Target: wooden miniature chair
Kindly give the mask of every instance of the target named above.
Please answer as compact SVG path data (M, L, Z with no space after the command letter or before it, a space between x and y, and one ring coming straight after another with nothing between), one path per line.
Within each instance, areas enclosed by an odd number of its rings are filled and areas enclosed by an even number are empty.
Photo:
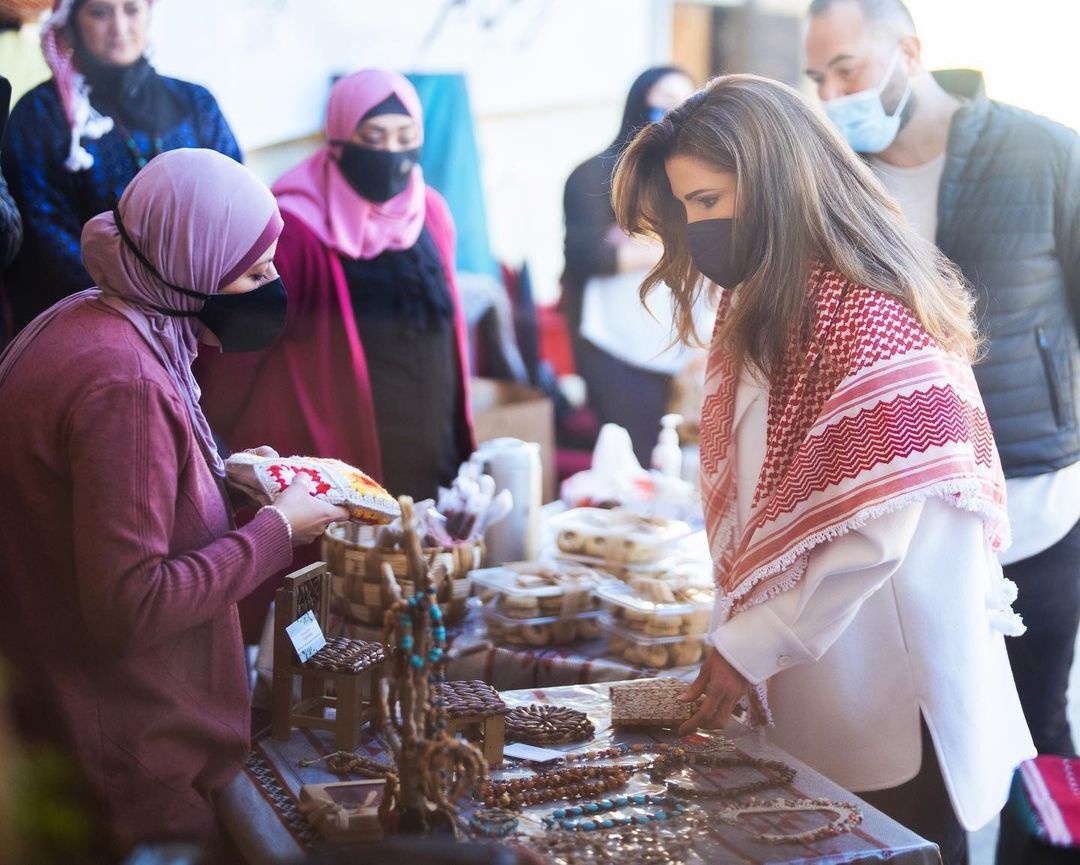
M365 721L378 722L378 677L386 655L383 644L343 638L327 638L327 644L301 665L285 628L311 610L324 630L328 617L332 578L325 563L318 562L285 577L284 587L277 591L275 605L271 732L275 739L288 740L293 726L333 730L337 749L351 751L359 745L360 729ZM295 676L301 676L301 697L299 703L292 702ZM336 710L334 719L325 717L328 707ZM333 683L335 696L327 696L327 686Z
M479 680L464 680L433 684L432 698L445 700L446 706L447 730L452 736L461 731L471 741L479 735L485 760L489 766L496 766L502 761L505 738L505 715L509 710L495 689L489 684Z

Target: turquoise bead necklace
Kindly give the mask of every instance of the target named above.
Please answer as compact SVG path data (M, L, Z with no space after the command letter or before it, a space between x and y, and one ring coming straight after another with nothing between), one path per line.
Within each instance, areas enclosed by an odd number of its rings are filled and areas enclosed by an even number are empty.
M140 171L150 160L165 151L162 137L156 133L149 135L151 148L150 155L144 154L137 144L133 133L122 123L114 118L114 126L124 142L136 166L136 170Z
M554 810L551 815L541 818L546 829L560 829L568 831L594 831L632 825L643 825L679 817L687 808L687 804L670 795L628 794L603 799ZM660 810L647 814L611 816L602 817L601 814L633 806L657 806Z

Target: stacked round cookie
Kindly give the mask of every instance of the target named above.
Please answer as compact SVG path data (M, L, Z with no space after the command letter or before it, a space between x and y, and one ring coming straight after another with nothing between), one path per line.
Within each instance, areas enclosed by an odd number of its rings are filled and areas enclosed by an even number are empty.
M539 648L580 639L594 639L603 635L598 621L599 607L592 590L613 579L578 565L547 562L525 562L473 572L472 581L486 602L483 613L489 634L493 639L511 644Z
M713 602L712 590L696 587L675 588L660 580L639 580L635 584L604 587L597 592L607 611L603 623L608 635L608 653L622 658L635 666L660 669L700 663L704 651L703 637L708 628Z

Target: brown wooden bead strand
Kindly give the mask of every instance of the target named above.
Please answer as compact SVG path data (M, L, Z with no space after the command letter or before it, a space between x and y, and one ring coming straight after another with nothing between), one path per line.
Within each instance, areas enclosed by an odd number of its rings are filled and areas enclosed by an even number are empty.
M631 766L605 766L572 768L503 781L488 781L480 786L476 795L486 807L499 807L520 810L524 807L559 800L574 800L599 796L624 786L639 768Z

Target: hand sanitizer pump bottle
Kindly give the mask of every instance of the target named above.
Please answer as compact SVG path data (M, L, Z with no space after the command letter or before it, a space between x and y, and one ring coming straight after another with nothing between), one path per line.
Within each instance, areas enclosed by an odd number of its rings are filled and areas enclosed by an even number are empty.
M682 459L682 452L679 444L678 427L683 421L682 416L677 414L667 414L661 418L661 428L656 445L651 453L651 467L664 476L676 478L681 477Z

